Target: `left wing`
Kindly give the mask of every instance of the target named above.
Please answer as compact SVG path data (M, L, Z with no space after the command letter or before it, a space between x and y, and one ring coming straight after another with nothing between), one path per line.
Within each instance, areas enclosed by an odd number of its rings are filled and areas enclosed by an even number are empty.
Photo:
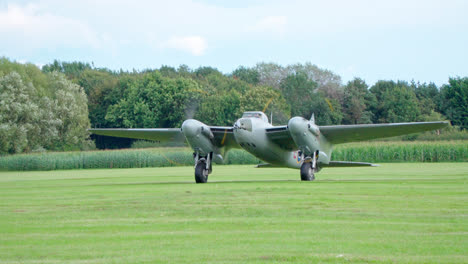
M397 136L421 132L444 128L448 125L448 122L442 121L436 122L423 122L401 123L375 124L345 125L323 126L319 126L320 136L324 136L330 143L335 144L368 140L373 139ZM290 151L297 150L297 147L290 134L287 126L276 126L266 129L266 134L269 139L284 149Z
M330 143L335 144L360 141L381 138L398 136L415 133L434 130L443 128L447 126L448 122L439 121L437 122L422 122L400 123L376 124L345 125L329 126L323 126L319 127L321 133Z

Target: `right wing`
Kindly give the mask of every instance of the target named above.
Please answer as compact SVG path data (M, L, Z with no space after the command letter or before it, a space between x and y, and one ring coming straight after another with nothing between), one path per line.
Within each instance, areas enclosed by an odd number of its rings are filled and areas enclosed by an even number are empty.
M149 140L159 142L176 142L183 143L185 142L185 138L180 128L130 128L126 129L116 128L110 128L104 129L98 128L96 129L87 129L92 133L97 135L127 138ZM225 147L232 148L239 147L233 135L233 127L210 127L210 128L213 134L213 144L218 147Z
M105 129L98 128L94 129L87 129L92 133L97 135L117 137L148 140L159 142L184 142L185 138L180 129L181 128L130 128L126 129L116 128L109 128Z

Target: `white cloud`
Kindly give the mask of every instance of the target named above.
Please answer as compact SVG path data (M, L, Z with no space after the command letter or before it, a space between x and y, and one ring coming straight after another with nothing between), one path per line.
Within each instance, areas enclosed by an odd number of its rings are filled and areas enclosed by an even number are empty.
M199 36L186 36L184 37L172 37L162 46L165 48L170 48L190 53L196 56L200 56L204 54L207 48L207 42L203 37Z
M266 16L260 20L252 27L251 27L250 31L259 32L277 33L281 34L285 33L286 29L287 21L287 17L285 16Z
M58 16L42 10L38 5L30 4L22 6L9 4L5 10L0 10L0 34L9 36L9 39L14 39L19 43L30 48L52 48L60 46L87 46L95 48L100 45L99 39L94 31L84 23L70 18Z

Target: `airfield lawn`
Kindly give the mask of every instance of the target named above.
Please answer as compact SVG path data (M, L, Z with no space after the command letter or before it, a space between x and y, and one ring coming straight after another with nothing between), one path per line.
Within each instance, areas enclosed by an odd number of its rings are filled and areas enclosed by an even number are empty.
M0 172L0 263L468 263L468 163L400 163L385 164L376 168L349 168L323 169L315 182L299 182L298 170L282 169L257 169L252 166L215 166L209 184L193 185L193 167L85 170L38 172Z

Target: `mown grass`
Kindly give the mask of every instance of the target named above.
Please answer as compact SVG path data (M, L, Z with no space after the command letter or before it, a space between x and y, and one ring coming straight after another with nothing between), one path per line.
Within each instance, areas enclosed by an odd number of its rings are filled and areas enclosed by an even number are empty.
M192 152L189 148L177 147L172 148L131 149L119 150L77 152L57 152L13 155L0 157L0 170L50 170L73 169L112 168L134 168L151 167L184 166L193 164ZM332 160L351 161L384 162L464 162L468 161L468 141L444 141L440 142L371 142L336 145L332 155ZM225 164L257 164L261 161L247 152L237 149L233 149L228 154Z
M193 184L193 167L96 170L78 170L39 172L0 172L0 263L468 263L468 257L468 167L467 163L393 163L374 168L343 168L325 169L320 172L315 182L299 182L298 170L284 169L257 169L250 166L215 166L208 184L199 185Z

